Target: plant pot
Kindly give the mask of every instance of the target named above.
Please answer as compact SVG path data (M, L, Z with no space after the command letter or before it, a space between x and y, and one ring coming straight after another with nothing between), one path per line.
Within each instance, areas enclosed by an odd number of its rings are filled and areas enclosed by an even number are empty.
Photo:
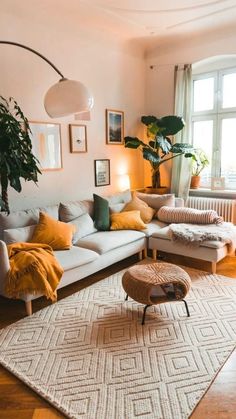
M169 193L169 187L164 187L154 188L151 186L149 186L145 188L145 193L154 194L162 195L163 194Z
M200 181L201 177L199 176L192 176L191 179L190 188L193 189L198 189L200 185Z

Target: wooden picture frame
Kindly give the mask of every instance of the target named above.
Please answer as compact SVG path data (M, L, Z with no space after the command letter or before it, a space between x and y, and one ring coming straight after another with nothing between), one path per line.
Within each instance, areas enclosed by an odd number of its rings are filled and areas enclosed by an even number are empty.
M61 132L61 125L58 123L47 122L37 121L29 121L29 125L31 132L29 132L32 144L32 152L39 161L40 165L40 170L45 171L52 171L61 170L63 167L62 163Z
M108 159L100 159L98 160L94 160L94 165L95 181L95 185L96 187L110 185L110 160Z
M223 177L212 177L211 180L211 190L224 190L225 188L225 178Z
M122 145L124 142L124 113L123 111L106 109L106 144L113 145Z
M69 129L70 149L70 153L86 153L87 151L87 126L82 124L69 124Z

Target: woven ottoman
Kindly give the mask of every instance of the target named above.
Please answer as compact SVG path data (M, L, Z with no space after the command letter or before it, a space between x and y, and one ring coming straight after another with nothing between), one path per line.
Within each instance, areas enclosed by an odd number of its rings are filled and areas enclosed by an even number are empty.
M190 288L191 284L191 280L188 274L181 268L173 264L167 263L152 263L150 264L136 265L128 269L124 274L122 278L122 284L126 294L126 301L130 297L136 301L145 305L142 318L142 326L145 322L145 316L147 308L153 305L174 301L183 301L185 305L188 318L190 315L187 303L184 299Z

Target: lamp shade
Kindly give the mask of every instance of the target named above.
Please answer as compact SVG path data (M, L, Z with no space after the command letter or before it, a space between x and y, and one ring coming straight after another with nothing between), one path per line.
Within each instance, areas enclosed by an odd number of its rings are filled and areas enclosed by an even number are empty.
M78 81L70 80L63 78L58 82L51 87L47 92L44 99L44 106L46 111L49 116L53 118L66 116L77 113L89 111L93 106L94 101L92 96L89 91L82 83Z
M123 175L119 175L119 188L122 192L123 191L130 189L130 178L128 174L121 174Z

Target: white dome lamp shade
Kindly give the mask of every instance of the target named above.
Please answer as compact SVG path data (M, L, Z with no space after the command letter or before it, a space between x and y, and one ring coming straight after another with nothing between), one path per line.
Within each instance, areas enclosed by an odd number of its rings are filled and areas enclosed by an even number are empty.
M77 114L90 111L93 106L94 101L92 96L87 88L81 82L72 80L66 79L63 75L53 63L40 53L30 47L24 45L16 42L0 40L0 44L6 44L16 46L24 49L29 51L43 59L45 61L60 75L61 79L48 90L45 96L44 103L45 109L48 115L52 118L67 116L73 114Z
M92 109L94 103L93 98L91 94L85 85L78 81L63 78L51 87L47 92L44 99L44 103L45 109L48 115L53 118L61 117L79 113L86 112Z

